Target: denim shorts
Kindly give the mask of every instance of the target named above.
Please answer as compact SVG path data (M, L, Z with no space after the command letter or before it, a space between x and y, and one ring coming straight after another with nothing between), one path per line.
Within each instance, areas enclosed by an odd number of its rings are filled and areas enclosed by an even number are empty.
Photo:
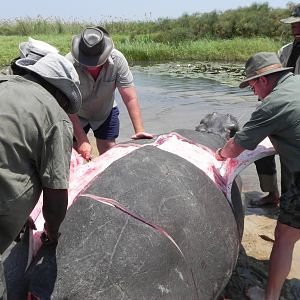
M94 134L95 137L99 139L108 140L112 140L116 139L119 135L120 122L119 119L119 111L118 107L113 107L108 117L102 125L95 130L93 130ZM87 133L91 128L90 123L83 128L86 134Z

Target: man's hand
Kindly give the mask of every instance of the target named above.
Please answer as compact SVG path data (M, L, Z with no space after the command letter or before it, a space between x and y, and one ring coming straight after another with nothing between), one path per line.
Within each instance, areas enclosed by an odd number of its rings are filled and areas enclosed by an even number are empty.
M146 132L139 132L135 134L130 138L135 139L151 139L155 136L151 134Z
M84 131L81 125L79 118L76 114L69 114L69 117L72 122L74 131L74 135L76 139L76 141L74 141L74 147L77 152L82 155L82 156L85 160L90 161L91 159L92 147L90 143L89 142L87 135Z
M226 157L223 157L221 153L222 149L223 148L220 148L216 150L215 154L215 158L219 161L223 161L227 159Z
M43 244L46 245L56 245L61 234L57 231L53 232L50 231L48 226L47 223L45 223L43 232L40 237Z
M26 230L26 228L29 228L35 230L37 229L33 220L30 216L29 216L26 222L20 231L17 237L16 237L14 241L16 242L20 242Z
M90 143L88 142L83 142L79 144L78 145L77 150L79 154L81 154L84 159L88 161L90 161L92 157L91 155L92 151L92 147Z

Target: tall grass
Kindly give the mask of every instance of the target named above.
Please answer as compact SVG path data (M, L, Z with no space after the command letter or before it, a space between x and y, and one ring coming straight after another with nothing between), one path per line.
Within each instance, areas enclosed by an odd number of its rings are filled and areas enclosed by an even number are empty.
M83 22L75 19L67 21L59 18L40 18L42 17L35 18L31 18L23 18L0 20L0 35L12 35L10 36L19 35L27 36L29 35L52 34L73 34L81 31L85 27L91 25L95 25L91 22Z
M7 65L11 60L19 55L18 50L19 43L27 40L28 36L45 41L57 47L63 55L69 52L72 35L78 34L87 26L102 25L111 33L116 47L123 52L130 62L139 61L193 60L243 62L254 53L260 51L276 51L287 41L291 40L290 27L278 22L281 18L288 15L288 9L271 9L267 3L259 4L254 3L248 7L240 8L236 10L229 10L222 13L215 11L203 14L195 13L191 15L184 14L178 19L163 19L143 21L115 20L108 22L93 21L91 20L83 22L75 19L67 21L57 18L26 18L11 20L0 20L0 65Z
M125 55L129 62L142 61L167 61L182 60L213 61L236 62L243 62L249 58L252 54L262 51L272 51L276 52L282 45L279 41L275 41L269 38L250 38L246 39L238 38L227 40L200 39L196 41L186 41L176 44L154 42L143 39L130 42L129 37L119 36L113 36L115 47ZM18 50L19 43L28 39L24 36L0 36L0 66L8 65L11 60L19 55ZM45 41L57 47L63 55L69 52L71 43L72 34L56 34L54 35L35 35L31 37Z

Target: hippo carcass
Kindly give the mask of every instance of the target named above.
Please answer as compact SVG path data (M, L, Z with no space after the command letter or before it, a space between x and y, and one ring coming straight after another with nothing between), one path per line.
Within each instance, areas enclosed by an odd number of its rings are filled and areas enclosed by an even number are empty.
M213 154L215 149L223 145L225 141L220 135L203 131L176 130L178 132L163 135L145 144L119 145L88 164L73 163L79 159L74 153L70 184L70 207L61 228L62 235L55 254L55 249L44 246L40 248L25 275L28 289L32 294L42 299L66 299L216 299L228 281L237 259L243 224L243 212L239 190L226 170L235 170L228 165L215 161ZM41 214L36 214L35 220L38 227L42 228L43 222ZM231 187L229 191L227 181Z

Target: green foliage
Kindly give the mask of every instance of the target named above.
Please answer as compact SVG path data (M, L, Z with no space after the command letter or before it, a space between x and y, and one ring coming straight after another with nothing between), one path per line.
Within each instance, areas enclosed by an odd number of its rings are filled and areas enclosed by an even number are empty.
M128 36L124 39L119 36L113 37L116 48L123 52L129 62L138 61L156 61L179 60L218 61L232 61L243 62L255 52L264 51L276 51L283 45L279 42L269 38L238 38L222 40L223 39L199 39L196 41L183 41L175 44L169 43L161 43L147 40L143 35L141 40L130 41ZM28 39L21 36L0 36L0 66L8 65L12 59L18 56L18 47L19 43ZM67 54L70 50L70 42L73 34L61 34L59 35L43 35L31 36L34 38L46 41L57 47L62 55Z
M249 6L223 12L215 11L204 13L184 14L176 19L164 18L142 21L114 20L107 22L95 21L83 22L75 19L67 21L57 18L50 18L44 19L40 17L11 20L0 20L0 65L8 64L10 60L18 55L18 46L20 42L27 40L28 36L49 42L60 49L62 54L69 52L71 39L74 34L79 34L85 26L100 25L106 28L112 35L116 47L124 53L130 62L140 60L152 61L192 59L203 60L220 60L243 61L255 52L260 51L276 51L284 44L292 39L290 25L281 24L280 20L290 15L289 8L294 4L290 2L287 9L273 9L266 3L259 4L255 3Z
M137 41L129 44L116 44L117 48L122 51L129 61L153 61L176 60L187 60L210 61L222 61L243 62L249 58L254 53L262 51L270 51L277 52L281 45L281 43L268 38L237 38L228 40L217 39L200 39L196 41L184 41L177 44L171 44L152 42L144 44Z
M20 18L13 20L0 20L0 35L3 35L7 36L12 35L19 35L23 36L45 34L64 34L68 33L74 34L79 32L85 27L90 24L75 20L67 21L57 18L53 18L44 19L40 17L36 18Z
M0 20L0 35L21 35L58 34L73 34L78 33L85 27L89 25L99 25L103 26L114 35L122 35L128 36L131 42L144 36L149 41L153 41L165 43L178 43L185 40L195 41L201 38L218 38L225 39L237 37L249 38L250 37L270 37L276 39L287 40L291 38L290 26L280 23L280 19L290 15L289 9L273 9L266 3L259 4L253 3L252 5L222 12L218 11L214 11L207 13L184 14L177 19L161 18L157 20L136 21L120 20L114 19L108 22L101 22L101 20L90 22L85 22L74 20L65 21L59 18L52 18L42 19L40 16L34 19L30 18L11 20ZM294 3L288 3L289 8Z

